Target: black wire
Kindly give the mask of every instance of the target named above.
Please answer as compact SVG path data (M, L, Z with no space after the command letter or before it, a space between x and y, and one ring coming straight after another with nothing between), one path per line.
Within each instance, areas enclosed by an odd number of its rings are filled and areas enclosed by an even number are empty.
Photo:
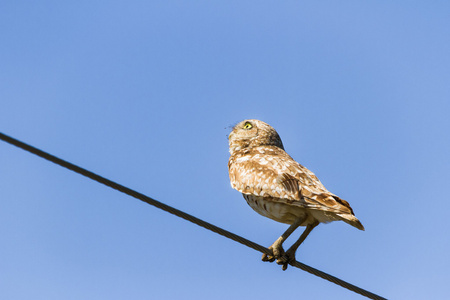
M158 201L138 192L112 181L94 173L43 151L4 134L0 132L0 139L6 142L36 155L91 179L156 207L219 234L240 243L257 251L270 255L272 255L272 251L265 247L226 230L179 210ZM380 300L387 299L382 297L344 281L336 277L304 264L295 260L291 265L341 286L352 291L372 299Z

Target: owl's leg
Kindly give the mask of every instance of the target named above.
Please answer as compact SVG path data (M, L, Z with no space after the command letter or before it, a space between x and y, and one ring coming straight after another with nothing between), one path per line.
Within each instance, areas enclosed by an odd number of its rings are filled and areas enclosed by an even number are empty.
M299 227L304 220L306 218L299 218L269 247L273 254L271 255L263 254L262 257L262 261L267 261L272 262L276 259L279 259L284 256L285 253L283 248L282 245L285 240Z
M295 254L297 249L300 245L306 238L309 234L319 223L320 222L316 221L314 223L307 225L306 229L305 230L297 241L285 252L283 256L278 259L277 260L277 264L282 265L282 270L286 270L289 264L293 263L295 260Z

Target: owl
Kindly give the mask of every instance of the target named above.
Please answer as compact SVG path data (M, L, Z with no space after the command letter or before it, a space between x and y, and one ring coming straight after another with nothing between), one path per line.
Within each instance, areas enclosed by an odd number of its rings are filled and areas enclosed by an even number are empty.
M258 120L249 119L238 123L233 129L228 138L230 156L228 166L231 186L242 194L249 206L258 213L273 220L291 225L269 248L272 252L272 255L263 254L262 261L276 261L286 271L288 264L294 263L296 250L314 228L320 223L327 223L333 221L343 221L363 231L363 225L355 216L348 202L329 192L312 172L297 162L286 153L281 140L275 129L266 123ZM297 241L285 252L282 246L283 242L300 226L305 226L306 228Z

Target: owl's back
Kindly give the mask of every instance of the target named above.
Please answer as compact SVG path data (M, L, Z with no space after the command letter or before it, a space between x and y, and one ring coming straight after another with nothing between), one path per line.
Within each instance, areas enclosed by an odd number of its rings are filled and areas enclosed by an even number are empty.
M344 200L329 192L312 172L292 159L283 149L275 146L259 146L255 147L244 148L234 152L230 157L228 164L231 186L242 193L250 206L259 213L280 222L290 223L295 214L307 214L320 222L328 222L338 220L342 220L360 229L364 229L362 225L354 215L350 205Z

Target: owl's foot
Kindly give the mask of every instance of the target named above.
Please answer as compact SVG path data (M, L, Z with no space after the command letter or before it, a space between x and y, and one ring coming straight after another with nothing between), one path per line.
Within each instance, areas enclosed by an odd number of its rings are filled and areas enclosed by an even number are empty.
M267 261L272 262L276 260L274 259L279 259L285 254L284 250L281 245L275 242L274 244L269 247L269 251L270 249L272 251L272 255L268 255L264 253L262 256L262 261Z
M295 262L295 252L296 248L293 252L292 249L290 249L279 258L276 261L278 265L282 265L282 270L284 271L287 269L288 265L294 262Z
M305 240L308 235L319 223L318 221L315 221L311 224L307 225L307 227L298 240L288 249L284 255L283 255L278 259L277 260L277 264L282 265L282 267L283 271L287 269L288 265L289 264L293 264L295 261L295 254L297 250L301 243Z

